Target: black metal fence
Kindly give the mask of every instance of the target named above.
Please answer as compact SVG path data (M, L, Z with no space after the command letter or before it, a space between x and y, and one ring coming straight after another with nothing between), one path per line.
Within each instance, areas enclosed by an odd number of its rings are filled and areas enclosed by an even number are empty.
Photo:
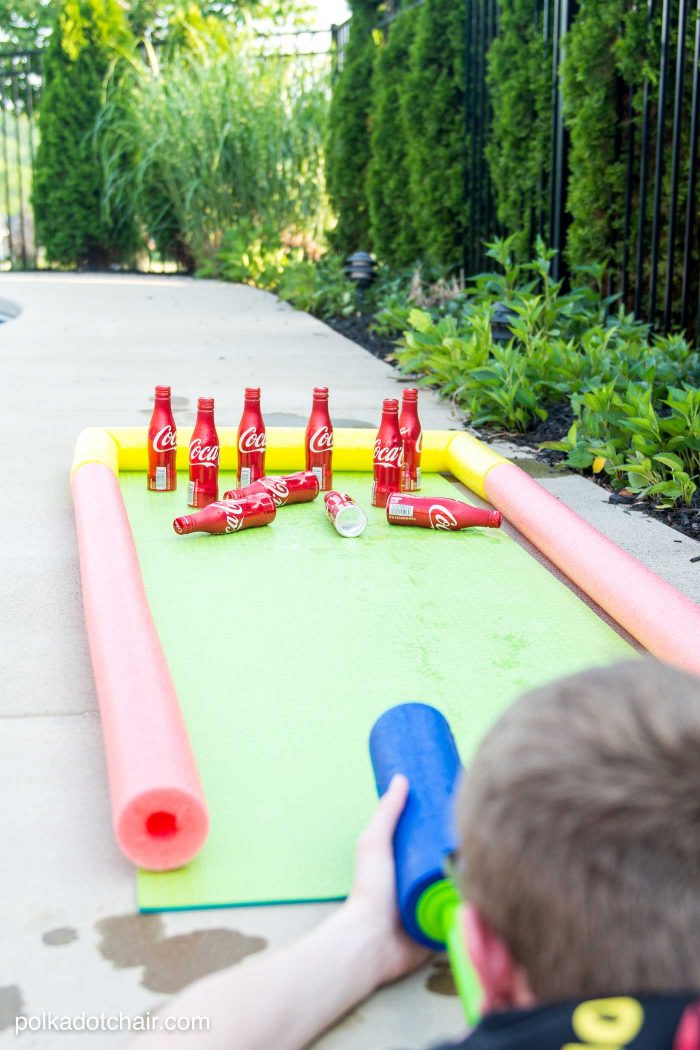
M622 239L612 257L609 275L610 291L619 294L625 306L667 331L673 323L698 328L698 272L696 234L697 217L698 83L700 64L700 18L696 22L693 41L689 32L689 0L645 0L650 25L658 2L662 5L660 60L657 84L646 78L639 93L619 81L617 109L609 114L616 127L616 161L625 160L625 194ZM498 226L483 148L490 129L491 116L486 75L486 54L498 32L499 0L468 0L466 29L467 77L465 88L466 139L472 143L465 190L470 216L464 254L465 272L476 273L484 264L483 241L505 231ZM530 248L537 233L558 253L552 263L555 279L565 275L565 246L571 217L568 210L569 164L569 135L564 119L564 104L560 74L568 33L578 12L578 0L537 0L534 11L536 28L541 32L544 62L551 63L551 150L541 174L541 197L528 233ZM681 180L680 147L684 138L688 144L687 182L684 209L678 207ZM674 285L676 253L682 253L683 263L680 291ZM692 101L689 109L684 103L686 78L692 78ZM667 214L662 207L664 179L671 184ZM672 35L677 41L674 57L669 53ZM635 131L641 117L641 135ZM669 157L666 144L673 142Z
M42 56L39 50L0 52L0 267L18 266L26 268L36 265L37 258L31 197L36 139L36 123L34 117L43 81Z
M660 63L636 90L618 78L617 104L608 117L615 128L615 162L624 165L624 215L619 243L612 245L608 274L609 292L618 294L626 307L664 331L675 325L700 333L700 298L698 216L698 126L700 122L700 0L633 0L645 12L652 32L660 25L660 39L655 41ZM499 225L485 150L491 132L492 114L487 74L488 52L500 26L501 0L466 0L464 35L466 78L464 87L465 165L463 266L467 276L479 272L486 263L483 242L508 232ZM561 71L569 32L584 0L534 0L534 28L542 40L542 61L551 71L551 138L540 179L541 191L527 232L531 246L537 233L558 252L552 264L555 278L565 277L567 232L571 221L569 206L569 134L565 121ZM407 8L396 3L377 27L386 30ZM338 68L342 67L343 40L338 34Z
M333 25L331 28L334 60L334 74L339 73L343 69L345 51L349 38L351 19L349 19L338 25Z

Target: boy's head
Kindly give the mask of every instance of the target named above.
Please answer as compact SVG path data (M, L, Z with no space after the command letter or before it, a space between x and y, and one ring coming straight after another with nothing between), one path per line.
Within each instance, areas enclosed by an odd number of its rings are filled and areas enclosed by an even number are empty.
M525 694L491 729L464 778L458 806L460 887L470 906L466 915L469 948L484 985L486 1010L541 1000L700 989L700 680L649 659L641 659L611 667L586 671Z

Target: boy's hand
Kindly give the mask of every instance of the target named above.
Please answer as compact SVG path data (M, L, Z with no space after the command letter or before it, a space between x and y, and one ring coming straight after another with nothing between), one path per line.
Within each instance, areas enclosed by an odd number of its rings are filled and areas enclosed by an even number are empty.
M358 922L369 924L376 936L379 958L379 983L384 984L403 976L420 966L430 955L430 951L416 942L403 930L396 897L396 878L392 842L394 831L407 799L409 784L403 775L395 775L380 801L373 816L357 842L355 879L346 906Z

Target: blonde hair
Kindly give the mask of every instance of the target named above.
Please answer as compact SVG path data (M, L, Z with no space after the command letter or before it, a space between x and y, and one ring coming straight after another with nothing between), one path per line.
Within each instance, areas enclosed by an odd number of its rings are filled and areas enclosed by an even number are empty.
M535 996L544 999L700 989L700 680L647 658L573 675L526 694L505 713L487 735L463 780L459 802L461 889L524 968Z

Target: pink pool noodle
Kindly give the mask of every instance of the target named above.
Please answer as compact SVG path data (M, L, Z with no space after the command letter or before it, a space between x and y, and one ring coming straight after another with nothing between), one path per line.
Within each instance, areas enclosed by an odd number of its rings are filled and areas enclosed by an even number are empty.
M203 846L208 830L207 808L182 713L150 611L118 481L110 469L101 463L88 463L75 470L71 482L76 517L85 617L100 710L110 789L114 830L121 849L132 862L153 871L177 868L191 860Z
M648 650L660 659L700 675L700 607L608 539L519 468L507 462L491 467L485 478L485 492L490 502L552 562Z

